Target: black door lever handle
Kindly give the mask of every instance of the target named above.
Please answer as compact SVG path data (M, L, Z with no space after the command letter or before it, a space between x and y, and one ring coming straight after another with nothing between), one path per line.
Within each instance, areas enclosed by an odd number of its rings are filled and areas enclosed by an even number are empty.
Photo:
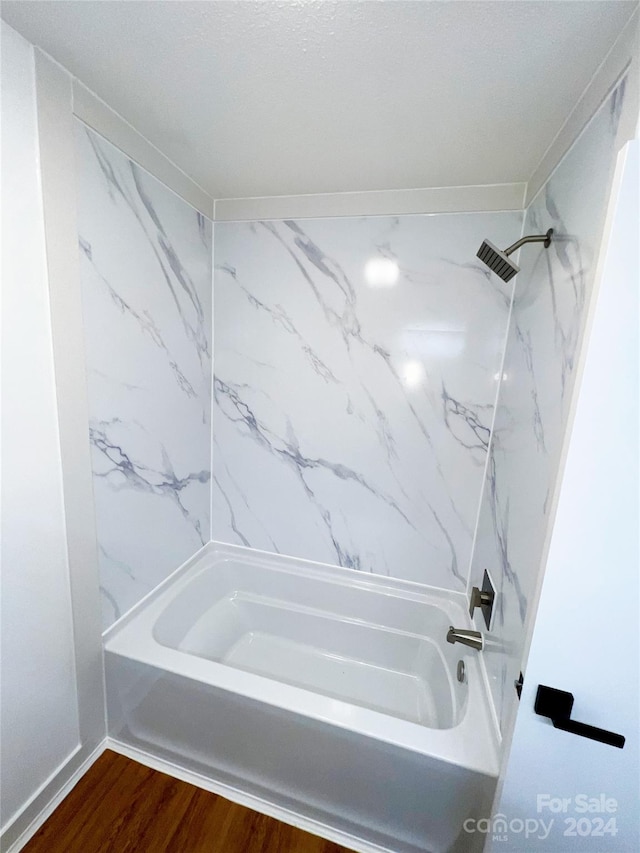
M623 748L626 737L612 732L570 719L574 701L574 694L539 684L535 700L534 709L536 714L550 718L554 727L572 733L619 748Z

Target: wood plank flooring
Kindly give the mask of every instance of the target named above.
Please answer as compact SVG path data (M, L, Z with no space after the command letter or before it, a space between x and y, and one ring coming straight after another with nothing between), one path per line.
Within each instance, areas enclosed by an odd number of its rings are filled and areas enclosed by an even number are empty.
M302 831L149 768L108 750L95 763L26 846L23 853L350 853L345 848Z

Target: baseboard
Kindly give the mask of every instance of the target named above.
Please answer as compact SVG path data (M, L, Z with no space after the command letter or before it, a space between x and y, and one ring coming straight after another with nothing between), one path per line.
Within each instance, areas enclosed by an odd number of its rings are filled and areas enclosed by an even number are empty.
M0 852L5 853L18 853L32 838L98 758L108 749L153 769L223 797L228 800L325 839L359 853L395 853L391 848L374 844L256 796L188 770L172 762L160 758L111 738L106 738L88 754L82 750L62 768L43 794L30 804L2 835L0 839ZM41 799L46 796L44 806Z
M376 845L290 810L226 784L220 783L168 761L112 738L107 738L106 748L120 754L148 767L218 795L230 801L246 807L304 831L328 840L358 853L395 853L391 848Z
M2 833L0 840L0 852L5 853L18 853L29 841L92 765L107 748L107 740L105 739L92 750L85 748L75 753L37 797L28 804L17 818Z

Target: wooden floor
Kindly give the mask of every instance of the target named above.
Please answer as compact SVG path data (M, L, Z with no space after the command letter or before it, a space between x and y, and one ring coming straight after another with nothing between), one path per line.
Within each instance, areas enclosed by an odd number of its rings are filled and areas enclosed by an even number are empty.
M345 848L294 828L164 774L155 771L111 751L106 751L78 783L24 849L24 853L346 853Z

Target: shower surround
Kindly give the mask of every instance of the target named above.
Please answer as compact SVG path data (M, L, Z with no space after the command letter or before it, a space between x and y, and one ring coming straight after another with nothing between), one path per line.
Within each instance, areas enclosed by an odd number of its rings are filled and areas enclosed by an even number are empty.
M474 256L484 234L506 245L520 236L522 219L519 213L486 213L226 223L215 224L213 459L213 539L455 590L465 590L513 288L491 275Z
M498 716L505 725L522 656L527 614L536 586L573 383L575 358L581 342L614 161L617 125L625 87L622 82L601 108L527 211L216 223L212 272L212 224L98 135L78 122L79 224L94 480L105 628L133 606L210 539L461 592L489 569L500 593L485 657ZM522 273L506 285L474 256L483 238L505 247L520 237L525 216L525 233L555 232L551 248L529 247L521 254ZM215 358L212 378L212 294L215 302Z
M93 473L104 624L106 628L210 539L211 254L212 224L105 140L78 122L76 127L78 182L78 217Z

